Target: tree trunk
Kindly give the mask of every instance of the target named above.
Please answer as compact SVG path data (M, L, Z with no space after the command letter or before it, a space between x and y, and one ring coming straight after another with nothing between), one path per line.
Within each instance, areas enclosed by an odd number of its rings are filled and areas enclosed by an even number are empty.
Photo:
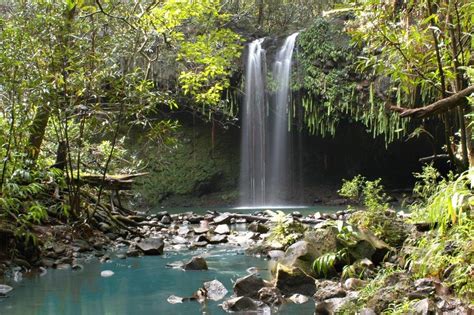
M48 105L43 105L38 108L32 124L30 128L30 135L28 143L28 157L32 160L33 164L37 159L39 155L41 146L43 141L47 125L49 120L50 114L50 109Z

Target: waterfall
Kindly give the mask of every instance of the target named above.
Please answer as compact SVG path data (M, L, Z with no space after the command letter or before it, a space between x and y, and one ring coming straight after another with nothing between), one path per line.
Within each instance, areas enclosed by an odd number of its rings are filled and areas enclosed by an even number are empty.
M256 40L249 44L245 75L245 98L242 113L242 125L241 164L240 185L241 203L247 205L261 205L265 204L266 184L266 121L265 90L264 75L266 67L265 60L265 50L262 48L263 38Z
M298 33L294 33L287 38L277 54L273 69L273 77L277 82L277 87L276 94L272 103L273 118L273 122L270 163L270 188L268 194L268 199L272 204L276 203L280 204L285 201L286 193L288 189L289 173L291 170L289 150L289 137L288 114L290 101L289 97L290 93L290 82L292 57L295 44Z
M241 206L255 206L283 205L288 196L289 186L289 172L291 171L289 145L289 124L290 82L292 57L295 44L298 33L294 33L286 38L282 47L278 50L273 67L272 75L276 83L276 92L268 97L265 81L267 70L265 57L267 52L261 47L265 39L258 39L249 44L248 49L245 76L245 95L242 113L242 131L240 184Z

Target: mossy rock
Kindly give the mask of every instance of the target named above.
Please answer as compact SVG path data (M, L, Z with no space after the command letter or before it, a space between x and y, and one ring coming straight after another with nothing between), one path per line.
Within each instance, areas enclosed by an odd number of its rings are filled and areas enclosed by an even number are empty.
M288 296L295 294L302 294L308 296L312 296L316 291L316 280L302 271L300 268L296 267L285 266L281 264L277 265L276 282L275 286L280 290L283 295Z
M307 231L303 240L297 242L292 245L286 250L285 255L280 262L286 266L297 267L306 273L315 276L315 273L312 267L313 261L325 253L337 251L337 229L330 227L327 228Z

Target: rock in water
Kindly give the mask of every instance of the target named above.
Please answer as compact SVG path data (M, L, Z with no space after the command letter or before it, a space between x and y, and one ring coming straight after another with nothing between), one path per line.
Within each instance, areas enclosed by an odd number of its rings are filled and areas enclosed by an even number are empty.
M145 255L162 255L163 253L164 246L164 242L162 238L149 238L141 241L142 242L137 243L137 248L141 250Z
M209 228L203 227L197 227L193 229L195 234L203 234L208 232L209 230Z
M184 264L183 264L182 268L185 270L208 270L207 262L206 262L204 258L197 256L192 258L191 259L191 260Z
M213 280L213 281L206 282L204 283L204 287L206 290L208 299L210 299L214 301L216 301L220 300L225 297L228 292L228 291L221 282L217 280Z
M309 300L307 296L299 294L293 294L293 295L289 297L289 300L296 304L303 304L307 302Z
M278 306L284 303L285 301L278 288L274 287L264 287L258 291L258 300L259 300L270 306Z
M100 275L105 278L110 277L114 275L114 272L110 270L106 270L102 271Z
M256 274L252 274L238 279L237 280L234 285L234 292L236 296L245 296L254 298L258 298L258 291L262 288L266 286L265 281Z
M227 214L222 214L214 218L214 223L218 225L221 224L230 224L231 222L231 216L230 216Z
M214 235L209 239L209 243L212 244L217 244L224 243L228 241L227 235Z
M269 228L265 225L255 221L251 223L250 223L247 228L250 231L257 233L267 233L269 230Z
M9 292L13 290L13 287L7 285L1 284L0 285L0 296L6 296Z
M303 294L308 296L312 296L316 290L316 286L315 279L309 276L303 272L300 268L290 267L285 266L278 264L276 276L276 287L278 287L283 295L288 296L296 293Z
M176 304L183 303L183 299L184 298L180 297L174 295L172 295L168 297L167 302L171 304Z
M218 225L215 229L214 232L218 234L228 234L230 233L230 229L228 225L226 224L222 224Z
M222 308L227 312L253 312L250 314L254 314L254 312L258 312L258 314L270 314L270 309L267 305L260 301L258 301L248 297L238 297L227 300L223 303Z

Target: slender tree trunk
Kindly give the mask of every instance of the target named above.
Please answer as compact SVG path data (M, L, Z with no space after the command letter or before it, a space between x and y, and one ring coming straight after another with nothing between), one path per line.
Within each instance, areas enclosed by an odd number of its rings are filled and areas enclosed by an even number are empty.
M48 105L44 104L38 108L30 128L30 134L28 142L28 158L34 163L37 159L39 155L42 143L43 142L46 129L49 120L50 114L50 109Z
M264 14L264 0L256 0L258 9L258 14L257 23L259 27L261 27L263 26Z

